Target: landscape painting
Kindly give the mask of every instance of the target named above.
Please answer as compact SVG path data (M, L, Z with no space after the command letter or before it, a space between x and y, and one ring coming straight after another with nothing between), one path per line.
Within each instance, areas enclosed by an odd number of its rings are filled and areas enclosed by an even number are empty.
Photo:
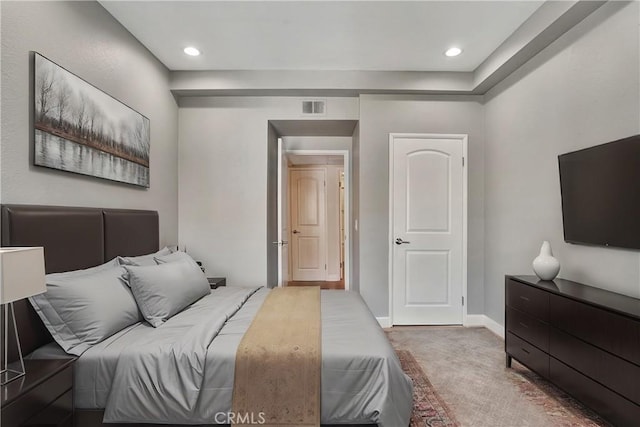
M35 165L127 183L149 188L150 121L144 116L44 57L36 53L34 75L34 145L35 149L34 160Z

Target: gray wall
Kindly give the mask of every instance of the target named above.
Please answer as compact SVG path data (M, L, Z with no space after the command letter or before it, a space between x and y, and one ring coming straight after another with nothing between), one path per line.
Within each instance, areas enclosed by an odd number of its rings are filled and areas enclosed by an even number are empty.
M640 260L637 252L565 244L563 235L557 155L639 133L640 113L638 3L609 2L492 90L486 98L485 251L485 310L489 317L504 325L504 274L532 274L531 262L537 255L543 240L549 240L562 266L560 276L629 295L640 296Z
M268 120L309 119L301 114L301 98L287 97L195 97L180 99L179 160L180 179L179 188L179 241L197 258L202 260L209 276L226 276L228 285L265 285L267 280L267 232ZM327 114L322 120L358 120L358 98L327 98Z
M310 137L290 136L288 137L282 137L283 141L287 150L347 150L351 155L352 143L352 137Z
M360 97L359 178L359 244L360 292L375 315L379 317L388 316L388 255L389 241L388 237L389 223L389 133L446 133L469 134L469 146L468 259L468 314L484 314L483 266L484 190L484 119L480 97L364 95Z
M178 231L177 206L177 105L169 91L169 74L166 68L153 56L96 2L22 2L0 1L2 50L1 54L2 92L0 198L2 203L16 203L151 209L158 210L160 215L160 238L162 244L176 243ZM147 189L33 166L30 157L30 141L32 130L29 125L30 103L30 68L29 51L36 51L84 79L149 118L151 126L151 187Z
M278 164L279 160L278 137L276 129L269 123L267 134L267 174L266 179L267 183L266 230L266 254L267 276L266 285L271 288L278 286L278 258L279 248L272 243L278 241L279 228L278 221L278 194L282 191L278 186Z

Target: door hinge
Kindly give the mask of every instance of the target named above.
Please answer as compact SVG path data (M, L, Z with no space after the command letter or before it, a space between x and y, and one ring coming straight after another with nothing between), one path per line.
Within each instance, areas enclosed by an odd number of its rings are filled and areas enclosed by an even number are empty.
M327 264L326 263L324 267L326 271L327 268Z
M464 168L465 164L465 159L466 158L462 157L462 165Z
M464 296L462 296L462 304L464 307Z

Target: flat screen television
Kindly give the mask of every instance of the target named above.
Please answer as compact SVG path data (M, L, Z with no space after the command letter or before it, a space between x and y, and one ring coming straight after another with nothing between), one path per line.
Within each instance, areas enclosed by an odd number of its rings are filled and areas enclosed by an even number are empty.
M564 235L565 241L571 243L614 247L640 250L640 134L631 137L569 153L558 156L561 188Z

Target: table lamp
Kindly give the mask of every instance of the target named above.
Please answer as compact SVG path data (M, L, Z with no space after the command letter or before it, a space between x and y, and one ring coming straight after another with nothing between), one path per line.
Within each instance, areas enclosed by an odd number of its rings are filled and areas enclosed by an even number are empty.
M11 247L7 248L0 248L0 303L3 309L3 341L2 370L0 374L0 381L2 385L20 377L25 374L24 363L20 346L13 302L38 294L45 292L46 288L44 257L44 249L40 247ZM9 310L11 314L11 318L19 359L10 365L20 364L17 368L9 367L8 359L9 337Z

